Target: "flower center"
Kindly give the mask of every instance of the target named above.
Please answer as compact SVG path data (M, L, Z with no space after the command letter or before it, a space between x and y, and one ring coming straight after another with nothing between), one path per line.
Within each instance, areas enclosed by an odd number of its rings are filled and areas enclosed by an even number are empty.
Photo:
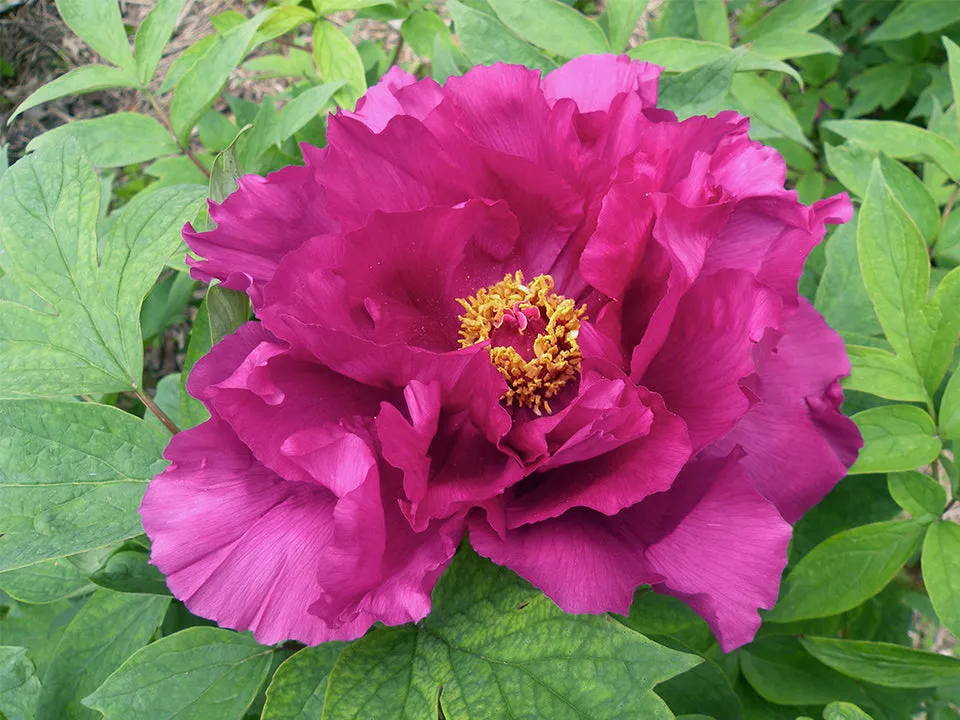
M581 321L586 309L585 305L577 308L573 300L553 293L554 281L550 275L538 275L525 285L522 272L518 271L495 284L480 290L472 297L456 300L467 312L460 316L460 346L464 348L490 339L489 353L492 361L509 384L509 389L502 398L508 404L531 408L536 415L552 412L549 400L558 394L566 383L577 376L581 366L581 352L577 340Z

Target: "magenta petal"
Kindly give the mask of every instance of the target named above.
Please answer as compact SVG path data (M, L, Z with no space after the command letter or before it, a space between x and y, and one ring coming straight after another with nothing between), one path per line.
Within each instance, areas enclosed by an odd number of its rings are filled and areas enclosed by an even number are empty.
M687 466L672 489L628 511L624 519L645 534L656 528L665 535L646 549L645 557L652 570L665 577L654 589L682 598L705 619L714 631L725 653L752 640L761 622L757 608L772 608L776 601L782 572L786 564L791 528L780 516L775 507L755 490L749 474L740 466L735 452L729 458L698 461Z
M419 81L414 77L395 64L384 76L359 99L354 112L345 112L344 115L361 121L374 132L380 132L392 118L398 115L411 115L422 121L443 100L443 90L430 78Z
M170 589L193 613L216 620L223 627L253 631L258 641L268 645L289 639L315 645L332 639L351 639L362 635L377 618L359 613L348 623L331 626L307 611L321 592L316 576L317 558L333 538L335 497L321 486L285 482L255 460L227 425L215 418L202 425L174 436L165 454L173 464L150 483L140 509L144 527L152 542L152 561L166 576Z
M781 302L777 294L759 283L748 272L724 271L708 276L701 276L680 302L666 341L643 375L643 384L662 395L671 411L680 415L686 423L695 452L726 434L747 411L752 403L742 385L743 379L755 372L754 349L766 329L778 326L781 312Z
M655 107L657 100L658 79L662 71L660 67L645 62L633 61L625 55L585 55L573 59L548 74L543 81L544 94L551 104L562 98L569 98L575 101L579 112L586 113L608 109L616 96L623 93L635 93L640 99L644 107Z
M782 336L774 351L761 362L758 384L760 399L726 437L705 450L711 454L725 454L735 446L741 446L746 453L741 462L762 494L774 503L788 522L794 522L823 498L844 475L856 458L863 441L855 424L839 411L844 396L837 379L848 374L850 368L843 342L806 301L802 299L799 308L783 320Z
M641 584L658 582L662 579L644 560L642 547L631 533L623 531L617 522L598 513L583 509L575 509L551 520L511 530L502 538L478 515L470 518L470 542L478 553L513 570L540 589L562 609L572 613L590 613L613 612L627 614L636 589Z

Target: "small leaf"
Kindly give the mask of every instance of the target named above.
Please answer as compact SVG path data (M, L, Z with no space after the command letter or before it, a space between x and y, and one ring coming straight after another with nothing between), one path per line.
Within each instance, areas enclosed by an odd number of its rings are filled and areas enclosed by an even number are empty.
M56 5L61 17L71 30L103 57L112 63L130 71L135 70L135 63L120 15L118 2L114 0L57 0Z
M649 0L607 0L604 4L604 12L606 16L606 25L611 49L615 52L621 52L626 48L640 17L648 4Z
M960 633L960 526L953 522L944 520L930 525L924 540L922 556L922 572L925 585L938 619L955 635Z
M875 523L854 528L828 538L800 560L787 577L777 605L764 618L778 623L832 616L851 609L877 594L889 583L921 545L926 524L915 520L904 520Z
M745 49L745 47L733 49L721 44L682 38L669 37L647 41L631 49L628 54L631 58L643 60L662 66L667 71L684 72L717 60L732 53ZM802 77L790 66L782 62L770 59L746 49L739 66L740 71L758 71L767 70L790 75L803 87Z
M16 720L32 720L41 687L33 664L26 654L27 649L20 647L0 646L0 717Z
M939 419L941 437L945 439L952 440L960 439L960 372L955 372L948 382L941 401Z
M225 149L217 155L212 166L208 191L209 199L217 203L221 203L238 188L238 180L245 173L238 157L237 148L238 144L252 126L248 125L241 129Z
M914 517L937 516L942 513L947 500L946 491L934 478L916 470L888 474L888 488L891 496L900 506Z
M138 649L147 643L162 620L171 599L145 595L129 595L99 590L84 605L68 626L58 645L50 666L45 674L37 708L37 720L95 720L97 714L82 706L80 700L97 688Z
M906 39L916 34L927 34L948 26L960 20L960 5L939 0L903 0L880 26L867 36L866 42L875 43Z
M777 60L806 57L812 55L825 54L842 55L842 50L821 35L789 29L784 29L758 37L750 46L755 53Z
M954 179L960 178L960 150L948 140L930 131L902 122L874 120L828 120L823 123L823 127L851 140L858 142L876 152L883 152L896 159L931 161L937 164Z
M411 13L403 22L400 29L405 42L411 47L416 54L422 57L430 57L433 53L434 41L438 39L452 49L453 45L451 32L445 21L435 12L421 10Z
M140 82L145 85L152 80L163 54L164 49L172 34L185 4L186 0L158 0L139 26L135 39L134 54Z
M346 644L337 642L328 642L321 645L302 649L286 660L279 666L266 692L266 700L261 720L315 720L321 717L330 673Z
M936 433L936 427L928 414L916 406L908 405L888 405L867 410L856 414L852 418L857 424L863 437L864 445L855 464L849 470L849 474L888 472L910 470L932 462L941 451L941 442Z
M748 115L755 116L771 129L809 149L813 147L805 136L794 111L779 92L767 81L752 73L739 73L734 76L730 94L744 109Z
M76 121L59 126L32 139L26 148L30 152L52 147L69 137L74 138L91 162L98 167L114 167L138 163L179 152L180 148L164 127L154 118L135 112L120 112L93 119Z
M335 83L342 82L346 85L336 93L335 97L339 105L351 110L358 99L366 90L366 83L362 60L356 48L347 36L337 27L326 21L320 21L314 26L313 41L314 56L321 79L326 83Z
M886 687L899 688L925 688L960 683L960 659L889 643L817 637L808 637L800 640L804 647L821 662L851 677Z
M131 75L129 71L104 65L85 65L72 70L44 85L34 92L21 103L7 121L8 125L18 116L29 109L58 98L115 88L135 88L139 84L136 78Z
M905 360L900 356L877 348L848 345L847 350L852 366L851 375L841 381L844 389L861 391L892 400L926 402L928 398L922 379L912 361Z
M873 720L873 718L858 707L850 703L840 702L832 702L824 708L823 720Z
M744 35L744 40L754 40L766 35L785 30L790 30L803 32L812 29L821 23L839 2L839 0L787 0L775 6L762 18L750 27Z
M695 115L712 114L716 112L730 89L734 74L745 52L741 50L723 56L712 62L692 70L673 76L661 78L658 104L677 113L681 119Z
M571 58L581 54L606 53L611 51L607 40L599 26L594 22L572 8L556 0L526 0L519 2L512 0L488 0L489 4L503 24L521 38L544 50L566 58Z
M103 714L104 720L166 720L180 715L198 718L241 718L257 694L270 669L272 649L260 645L247 635L217 628L193 627L163 638L138 651L91 694L84 698L84 705Z
M495 16L480 11L456 0L448 0L446 7L453 18L457 37L466 55L474 64L485 65L500 62L507 62L547 71L555 68L556 64L510 31Z

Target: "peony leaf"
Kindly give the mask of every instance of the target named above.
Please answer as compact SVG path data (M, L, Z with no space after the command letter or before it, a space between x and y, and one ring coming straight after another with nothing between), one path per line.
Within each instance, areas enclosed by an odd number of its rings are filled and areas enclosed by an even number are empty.
M114 64L131 71L135 70L135 63L119 11L119 3L115 0L56 0L57 9L61 17L71 30L103 57Z
M44 561L18 569L0 573L0 589L18 601L26 603L48 603L90 592L94 589L89 580L86 573L67 557L62 557Z
M345 87L337 91L335 97L338 104L347 109L353 109L357 100L367 89L363 62L356 48L348 37L337 27L326 21L320 21L314 26L313 39L313 52L320 78L326 83L344 83Z
M802 558L785 579L784 586L776 606L764 616L766 620L780 623L831 616L852 609L881 591L894 577L920 546L927 523L914 520L898 520L865 525L842 532L827 539Z
M69 138L73 138L92 163L98 167L114 167L143 162L162 156L179 152L180 148L164 127L154 118L135 112L121 112L93 119L71 122L48 131L32 139L27 147L28 151L38 151L53 147Z
M724 0L695 0L694 8L699 35L703 40L729 46L731 41L728 17Z
M882 330L864 284L860 267L856 240L858 220L855 216L850 222L836 229L830 237L825 249L826 266L815 296L814 305L832 327L842 333L855 333L868 336L880 335Z
M775 6L757 22L750 27L744 35L744 40L754 40L766 35L784 30L803 31L809 30L820 24L840 1L838 0L788 0Z
M266 701L261 720L315 720L321 717L330 673L346 645L338 642L328 642L318 646L304 648L283 662L277 670L266 692Z
M25 111L42 104L58 98L115 88L138 88L139 82L129 71L104 65L85 65L71 70L39 88L24 100L16 109L7 122L12 123L14 119Z
M960 659L888 643L818 637L807 637L800 640L806 650L823 663L852 678L891 688L923 688L960 683Z
M683 38L668 37L647 41L631 49L628 54L631 58L645 60L662 66L666 71L684 72L702 66L743 48L733 49L721 44ZM768 70L790 75L803 87L803 80L797 71L785 63L767 58L747 49L740 62L738 69L743 72Z
M626 48L640 17L648 4L649 0L607 0L604 4L604 12L606 19L605 26L607 30L611 48L613 52L621 52Z
M446 6L454 21L457 38L470 61L480 65L507 62L547 71L555 68L556 64L510 31L495 16L483 12L455 0L449 0Z
M140 83L147 84L153 78L163 54L163 50L173 33L186 0L158 0L142 22L135 37L134 52Z
M579 55L610 52L609 43L598 25L577 11L557 0L526 0L520 3L513 0L488 0L490 6L504 25L521 38L542 49L565 58L571 58Z
M886 399L926 403L927 395L922 379L913 363L899 356L881 349L847 344L847 349L852 365L851 375L842 380L842 384L845 389L869 393Z
M730 95L740 105L747 115L754 116L777 133L800 144L808 149L813 149L811 144L805 136L794 111L780 93L765 79L753 73L738 73L734 77Z
M730 90L734 75L746 50L741 49L725 55L707 64L677 75L663 77L660 82L659 106L675 111L681 119L695 115L714 114L719 108L724 98Z
M921 564L924 582L938 619L954 634L960 633L960 525L950 521L944 520L929 526L924 540Z
M125 546L109 556L105 563L90 576L90 580L99 586L116 592L168 596L172 595L167 587L165 578L159 570L149 563L149 553L144 549L134 549Z
M888 489L893 499L906 511L915 517L937 516L942 513L947 500L946 491L933 477L914 470L888 474Z
M873 720L873 718L858 707L850 703L842 702L832 702L824 709L823 716L823 720Z
M960 439L960 372L954 372L947 384L941 401L939 419L940 431L943 438L953 440Z
M323 713L324 720L381 717L437 717L438 704L446 717L500 717L527 715L533 707L541 717L594 719L618 717L672 718L664 703L651 691L654 685L693 667L700 659L658 645L607 617L568 615L510 571L497 567L464 548L438 582L434 595L434 610L420 625L375 630L345 649L330 675Z
M916 34L927 34L948 26L960 20L960 4L938 0L904 0L865 40L869 43L875 43L906 39Z
M928 392L934 396L951 363L960 330L960 312L956 312L960 304L960 268L955 268L942 278L937 286L929 303L925 308L927 322L932 331L932 337L927 354L921 363L921 369Z
M873 408L856 414L852 418L857 424L863 437L864 445L855 464L849 470L849 474L890 472L910 470L932 462L940 452L942 444L936 433L936 428L928 413L915 406L898 404Z
M751 45L752 50L757 54L777 60L805 57L812 55L825 54L842 55L842 50L827 39L817 34L799 31L792 29L783 29L758 37Z
M81 700L95 689L136 651L148 642L166 613L171 598L153 596L115 593L108 590L98 590L83 606L67 627L57 647L53 658L45 674L37 708L37 720L94 720L98 715L81 705Z
M895 159L922 160L937 163L952 179L960 178L960 150L948 140L930 131L902 122L875 120L828 120L823 123L823 127L836 133L847 139L855 141L878 153L882 152Z
M217 628L193 627L165 637L136 652L98 687L82 699L85 705L103 714L104 720L166 720L172 717L216 718L241 718L255 698L271 667L272 648L261 646L248 635Z
M0 717L16 720L33 718L36 704L41 688L34 665L26 655L27 649L20 647L0 646Z
M101 546L141 534L142 530L137 510L147 480L163 469L163 436L150 429L141 419L115 408L87 403L56 402L45 400L0 400L0 570L16 569Z

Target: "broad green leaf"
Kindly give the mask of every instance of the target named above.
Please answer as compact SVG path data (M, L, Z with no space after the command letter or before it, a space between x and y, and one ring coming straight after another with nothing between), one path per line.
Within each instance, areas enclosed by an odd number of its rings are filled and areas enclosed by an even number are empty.
M141 308L140 319L143 339L147 341L162 333L167 327L181 318L195 290L196 282L185 272L170 272L157 283L145 297Z
M659 8L655 22L648 24L648 33L654 37L678 37L694 39L698 37L698 31L695 4L689 0L663 0Z
M889 643L816 637L808 637L800 640L805 649L825 664L846 675L860 680L891 688L924 688L960 682L960 659Z
M905 360L900 356L877 348L847 345L847 351L850 358L852 368L851 375L842 380L842 384L845 389L869 393L886 399L926 403L928 398L923 382L915 365L909 360Z
M74 139L92 163L98 167L114 167L138 163L179 152L180 148L164 127L152 117L134 112L120 112L93 119L76 121L55 128L32 139L27 147L27 151L37 151L55 146L69 136Z
M26 655L26 649L21 647L0 646L0 717L10 720L33 720L36 703L40 692L40 683L33 664Z
M777 60L782 60L826 53L836 55L842 55L842 50L825 38L817 34L789 29L783 29L758 37L751 45L751 49L756 53Z
M871 67L848 82L848 87L857 93L844 113L847 118L854 118L867 115L880 107L887 111L893 108L909 90L914 68L899 62L893 62Z
M924 540L922 556L922 572L925 585L938 619L956 636L960 631L960 526L953 522L944 520L929 526Z
M270 8L264 12L264 18L255 35L248 51L252 50L265 42L274 39L294 30L307 23L311 23L317 19L316 14L309 9L295 5Z
M358 99L366 89L366 83L362 60L356 48L348 37L337 27L326 21L320 21L314 26L313 39L313 51L318 71L325 84L342 82L346 85L336 93L335 97L338 104L347 109L352 109Z
M27 97L16 109L7 121L8 125L23 112L46 102L63 97L116 88L133 88L139 85L138 80L127 70L104 65L85 65L72 70L44 85Z
M84 699L84 704L102 713L104 720L167 720L173 717L214 718L241 718L263 684L271 665L272 649L258 644L250 636L218 628L194 627L163 638L138 651L92 693Z
M347 10L357 10L378 5L393 5L395 0L313 0L318 15L328 15L332 13Z
M866 42L875 43L905 39L917 34L931 33L954 23L960 20L960 4L938 0L903 0L878 28L867 36Z
M37 709L37 720L94 720L99 716L81 704L81 700L98 687L137 650L147 643L162 620L170 601L168 597L122 594L99 589L91 598L69 624L58 645L51 663L44 676Z
M793 110L784 98L772 85L762 78L752 73L739 73L734 76L730 94L743 108L748 115L757 117L764 124L778 133L800 144L808 149L813 149L806 137Z
M416 54L422 57L429 57L433 54L434 40L438 39L449 47L453 48L452 35L446 22L435 12L422 10L411 13L403 22L400 29L403 38Z
M648 588L642 588L636 593L627 617L615 616L620 622L644 635L676 635L681 631L696 626L705 626L704 620L692 610L689 605L674 597L654 592Z
M374 630L344 650L331 673L324 703L323 720L354 718L436 717L438 701L446 717L526 717L535 707L537 716L553 718L671 718L666 706L650 691L653 686L694 666L698 659L657 645L608 617L566 614L515 574L495 566L463 547L434 590L432 614L420 624Z
M858 707L850 703L842 702L832 702L824 709L823 716L823 720L873 720L873 718Z
M743 716L743 706L732 686L732 681L721 666L705 656L703 662L687 671L657 685L655 691L679 717L690 717L684 713L709 712L712 719L719 720L740 720ZM695 655L695 651L691 647L676 639L667 637L650 638L675 650Z
M71 30L103 57L112 63L131 71L135 70L135 63L121 18L117 0L57 0L56 5L61 17Z
M446 7L454 21L457 39L470 61L478 65L487 65L499 62L506 62L548 71L557 67L554 62L511 32L494 16L478 10L456 0L448 0Z
M140 192L152 192L159 189L176 185L190 185L207 186L208 179L192 160L186 156L173 156L159 159L151 163L144 172L157 179ZM198 153L195 157L209 170L213 158L205 153ZM102 188L101 197L110 197Z
M572 8L556 0L526 0L519 2L512 0L488 0L489 4L504 25L521 38L544 50L562 57L571 58L582 54L605 53L610 51L609 43L597 24Z
M250 302L246 294L216 285L209 288L194 323L189 342L182 372L183 390L181 394L181 416L185 430L203 422L210 416L203 405L186 392L187 377L194 364L226 335L234 331L249 318Z
M683 38L671 38L654 39L643 43L631 49L628 54L633 59L645 60L662 66L667 71L684 72L717 60L741 49L733 49L720 44ZM803 82L801 76L790 66L782 62L764 57L748 49L742 57L738 69L743 72L768 70L790 75L802 86Z
M678 75L664 77L660 81L659 99L658 104L677 113L681 119L695 115L715 114L730 89L735 72L743 55L743 50L727 54L715 61Z
M942 513L947 500L946 491L933 477L914 470L888 474L888 490L895 501L905 510L915 517L936 516Z
M606 26L612 52L621 52L626 48L641 15L648 5L649 0L607 0L604 4L604 11L606 18Z
M904 520L875 523L854 528L830 537L812 550L789 573L776 606L764 616L767 621L786 622L832 616L851 609L877 594L886 586L920 546L927 523L914 520Z
M856 238L858 222L857 217L836 229L830 237L825 249L826 266L818 286L814 302L815 307L832 327L841 332L854 333L868 336L881 334L882 330L864 285L859 263Z
M321 717L329 676L345 645L337 642L328 642L321 645L302 649L283 662L274 675L266 692L266 700L261 720L315 720Z
M921 369L928 392L934 395L950 365L960 330L960 312L956 312L960 304L960 268L955 268L940 280L925 311L927 322L932 332L931 342L925 359L921 364Z
M44 400L16 400L0 402L0 570L11 570L98 547L140 534L142 529L137 511L147 480L162 470L164 438L150 429L138 418L115 408L87 403L61 403Z
M220 34L211 34L203 37L178 54L169 68L159 91L162 95L174 88L185 75L208 50L220 42Z
M122 549L109 556L105 564L90 576L90 580L99 586L116 592L168 596L170 595L164 576L158 569L149 563L149 555L146 550L130 549Z
M134 44L134 54L140 82L145 85L151 81L157 69L165 47L175 29L178 18L187 0L158 0L144 19L137 31Z
M785 30L802 31L810 30L820 24L840 1L838 0L787 0L776 5L762 18L751 26L744 35L744 39L752 41L767 35Z
M960 178L960 150L948 140L927 130L902 122L876 120L828 120L823 123L823 127L851 140L858 142L876 152L882 152L893 158L898 159L931 161L937 164L952 178Z
M253 38L266 16L262 13L225 33L189 67L177 83L170 107L170 121L179 141L185 145L196 124L217 98L232 72L244 59Z
M947 383L940 405L939 420L940 433L944 439L953 440L960 439L960 372L955 372Z
M67 558L55 558L22 568L0 573L0 588L14 599L26 603L49 603L78 595L93 589L86 573Z
M171 187L137 196L116 215L98 253L96 228L100 192L96 174L74 142L66 141L58 146L26 157L0 179L0 196L16 200L0 206L0 265L5 274L0 281L0 361L5 370L0 376L0 397L21 397L25 395L68 395L140 389L143 360L139 318L141 301L172 252L180 245L180 227L196 213L202 201L202 190L192 186Z
M695 0L695 13L699 35L703 40L729 46L731 40L726 8L724 0Z
M849 470L849 474L889 472L910 470L932 462L940 452L941 444L933 421L927 413L916 406L899 404L882 406L857 413L852 417L863 435L864 445L855 464Z
M278 78L282 77L293 78L316 77L316 69L312 53L298 48L289 48L287 55L277 53L263 55L259 55L244 62L243 67L257 73L259 78Z

